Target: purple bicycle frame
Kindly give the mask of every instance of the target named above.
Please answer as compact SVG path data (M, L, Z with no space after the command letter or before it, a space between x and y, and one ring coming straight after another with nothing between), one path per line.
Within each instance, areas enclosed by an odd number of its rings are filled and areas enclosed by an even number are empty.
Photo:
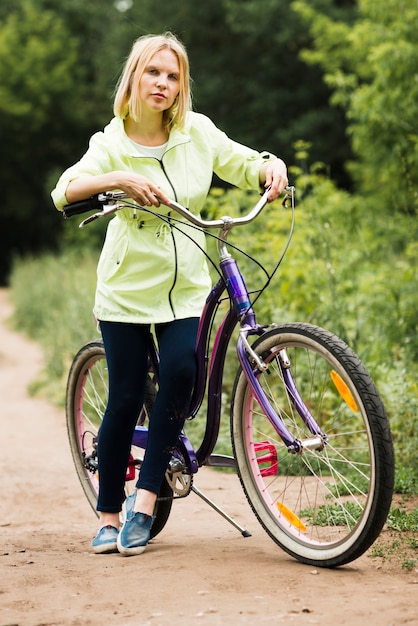
M231 307L219 328L216 335L210 363L210 373L208 381L208 399L207 416L205 432L199 448L196 452L184 432L180 436L180 443L184 450L184 459L190 472L196 473L199 467L205 464L215 446L219 432L221 409L223 367L229 340L238 321L238 317L235 310ZM195 416L201 404L206 389L207 369L208 362L206 354L213 319L220 302L220 298L226 287L224 281L219 280L212 289L206 301L200 320L196 344L197 375L189 412L191 418ZM145 449L148 435L148 428L143 426L135 426L132 444ZM149 352L153 371L158 373L158 355L154 342L151 336Z
M208 383L207 402L207 412L205 432L200 446L196 451L184 433L180 435L180 452L190 472L196 473L199 467L206 463L216 444L219 432L221 412L223 374L227 348L234 329L239 321L246 338L248 334L261 335L266 332L266 328L260 327L256 322L255 314L251 306L247 289L235 260L231 258L220 260L220 266L224 279L217 282L211 291L206 301L199 324L196 346L197 375L189 412L191 418L195 417L201 405ZM239 361L246 377L260 406L290 451L298 452L301 444L294 439L286 427L280 415L276 413L264 392L258 380L259 370L251 365L242 336L239 336L237 349ZM301 399L294 383L289 368L285 368L278 360L288 393L297 411L312 433L322 436L321 430ZM207 353L213 320L225 289L230 297L230 307L217 331L209 363ZM136 426L132 444L145 449L149 430L143 426ZM152 336L150 342L150 358L152 368L157 376L158 368L158 355Z

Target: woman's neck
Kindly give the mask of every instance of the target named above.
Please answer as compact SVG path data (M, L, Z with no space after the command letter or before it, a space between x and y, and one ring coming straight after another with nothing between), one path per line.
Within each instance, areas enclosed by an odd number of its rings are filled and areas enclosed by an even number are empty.
M157 146L166 143L168 139L168 132L163 122L162 116L154 116L147 120L142 119L138 122L134 121L129 115L124 121L125 131L129 138L139 144L149 146Z

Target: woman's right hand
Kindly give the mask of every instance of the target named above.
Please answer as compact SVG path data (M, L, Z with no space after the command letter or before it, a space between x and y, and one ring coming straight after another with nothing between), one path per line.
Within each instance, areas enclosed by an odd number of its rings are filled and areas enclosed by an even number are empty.
M121 190L136 202L143 206L152 206L159 207L161 203L170 205L170 198L161 191L160 187L154 184L148 179L142 175L126 171L113 171L108 173L95 176L85 176L71 180L67 187L66 194L67 202L71 203L84 200L96 194L108 191Z
M130 172L125 172L114 172L118 175L119 183L114 187L123 191L138 204L145 206L159 206L161 201L164 204L170 204L170 199L161 191L160 187L156 185L151 181L142 175Z

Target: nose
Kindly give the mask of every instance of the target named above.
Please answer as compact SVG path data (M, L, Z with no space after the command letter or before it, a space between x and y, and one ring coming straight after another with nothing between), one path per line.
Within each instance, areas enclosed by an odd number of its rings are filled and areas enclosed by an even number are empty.
M157 82L157 86L164 88L166 87L167 83L167 76L161 73L161 74L158 75Z

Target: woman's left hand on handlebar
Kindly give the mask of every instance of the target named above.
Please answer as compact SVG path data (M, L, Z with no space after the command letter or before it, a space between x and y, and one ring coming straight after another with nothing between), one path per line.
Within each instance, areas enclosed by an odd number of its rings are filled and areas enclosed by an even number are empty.
M268 201L271 202L277 198L284 190L288 184L287 169L285 163L280 159L275 159L264 164L262 169L260 172L260 182L263 183L265 188L271 187L268 196Z

